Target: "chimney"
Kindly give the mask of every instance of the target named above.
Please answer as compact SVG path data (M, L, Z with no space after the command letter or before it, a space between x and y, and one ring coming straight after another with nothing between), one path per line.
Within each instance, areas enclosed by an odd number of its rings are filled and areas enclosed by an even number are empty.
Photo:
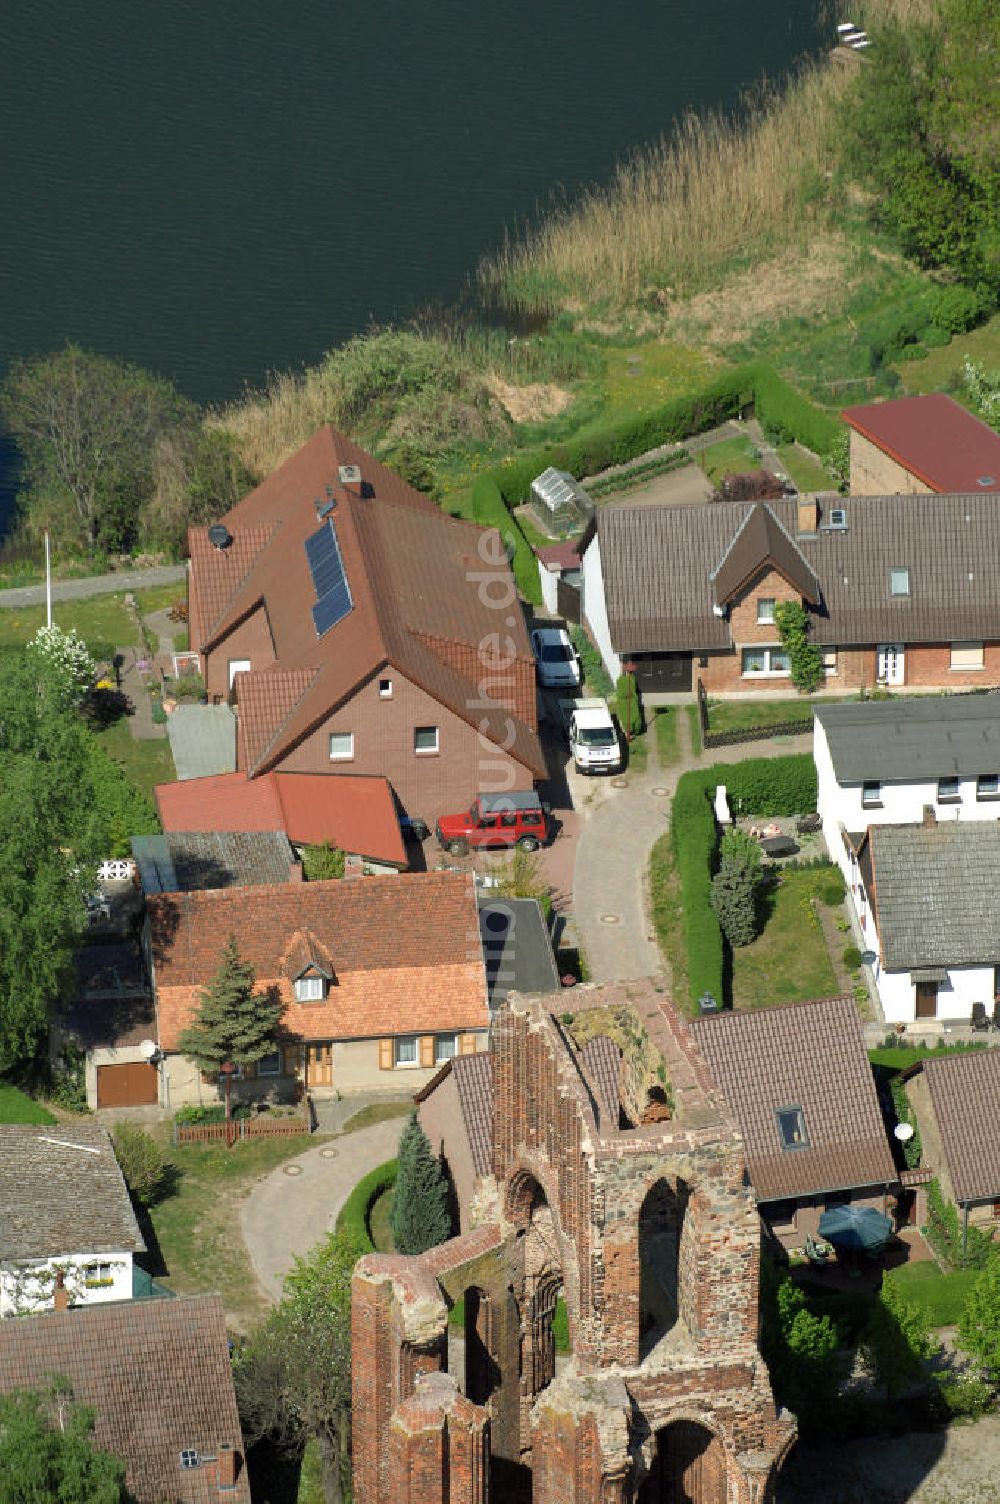
M218 1488L220 1492L235 1489L237 1477L237 1454L233 1446L229 1444L220 1444L218 1448L217 1473L218 1477Z
M64 1312L69 1309L69 1293L66 1289L64 1271L60 1268L56 1273L55 1285L53 1293L53 1305L55 1311Z
M818 531L819 515L819 507L817 498L800 494L797 506L797 532L799 536L815 535Z
M339 466L339 477L340 483L349 494L359 497L364 496L364 489L360 467L353 464L344 464Z
M922 825L926 828L936 826L937 822L935 809L933 805L928 804L923 806Z

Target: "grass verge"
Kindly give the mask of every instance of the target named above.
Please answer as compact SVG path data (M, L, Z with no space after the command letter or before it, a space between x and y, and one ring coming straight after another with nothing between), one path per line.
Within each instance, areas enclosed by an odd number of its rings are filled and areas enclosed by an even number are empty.
M348 1133L408 1114L414 1109L411 1097L406 1099L386 1102L370 1103L349 1118L344 1125L342 1131Z
M347 1198L337 1217L336 1231L352 1237L365 1251L374 1251L376 1246L369 1223L369 1214L376 1201L394 1186L399 1162L393 1158L370 1172L359 1180Z
M651 907L654 929L662 956L669 976L672 997L676 1007L689 1009L690 992L686 950L681 915L681 889L674 862L669 832L661 836L654 845L651 853L649 870Z
M893 1272L892 1279L909 1303L922 1306L928 1311L934 1327L953 1326L958 1323L968 1297L980 1271L973 1269L944 1273L930 1260L903 1265Z
M783 872L779 885L765 896L768 912L762 933L748 946L736 948L732 954L732 1006L747 1009L831 996L837 991L836 979L818 918L811 903L837 869L831 866Z
M723 733L801 720L803 727L811 729L813 722L812 709L813 701L797 698L771 701L714 701L709 704L709 732Z
M125 590L118 591L77 600L55 601L53 607L53 621L65 631L75 629L87 644L99 650L101 656L107 649L137 643L138 629L133 617L124 604ZM8 650L25 646L45 622L45 605L0 608L0 650ZM144 615L165 608L186 595L185 581L134 592L140 613Z
M0 1084L0 1123L9 1124L25 1124L50 1125L56 1123L56 1118L44 1107L19 1089L11 1085Z
M658 758L660 766L665 768L676 764L679 759L679 723L678 719L683 707L668 707L659 709L655 712L654 723L654 731Z
M837 484L815 457L799 445L793 443L779 446L776 451L785 472L800 490L807 492L837 490Z

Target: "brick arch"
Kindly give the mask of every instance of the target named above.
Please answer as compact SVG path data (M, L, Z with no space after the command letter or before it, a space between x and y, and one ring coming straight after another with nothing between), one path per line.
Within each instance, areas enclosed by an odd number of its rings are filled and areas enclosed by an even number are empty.
M519 1164L507 1178L504 1194L504 1218L522 1232L526 1230L530 1222L532 1212L538 1203L539 1194L552 1211L554 1217L559 1216L556 1201L550 1194L544 1180L534 1169Z
M696 1220L690 1208L695 1195L692 1185L683 1176L661 1173L649 1178L638 1212L635 1230L637 1253L638 1354L641 1362L659 1341L676 1331L681 1336L694 1337L696 1327L697 1277Z
M730 1483L736 1460L724 1437L717 1428L705 1422L704 1414L674 1413L652 1431L649 1471L636 1492L636 1504L726 1504L730 1497Z

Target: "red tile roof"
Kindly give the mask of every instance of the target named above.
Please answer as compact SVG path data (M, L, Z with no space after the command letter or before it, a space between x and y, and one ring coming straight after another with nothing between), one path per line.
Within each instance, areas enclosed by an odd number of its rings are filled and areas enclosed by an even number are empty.
M565 541L558 543L539 547L535 550L537 558L550 569L565 570L574 570L580 567L581 559L579 541Z
M1000 491L1000 436L946 394L932 394L846 408L842 415L847 423L934 491L938 493Z
M189 1022L201 991L218 968L222 946L232 934L243 958L254 967L258 988L275 985L287 1004L283 1027L293 1037L326 1039L365 1038L411 1033L486 1029L490 1024L474 882L470 873L434 873L149 896L148 901L160 1048L176 1049L178 1036ZM294 958L311 951L330 956L335 980L324 1001L296 1003L292 989Z
M533 657L498 536L452 518L341 434L327 426L222 519L234 541L221 553L208 542L207 529L190 529L192 648L211 652L238 623L263 604L277 660L274 668L250 671L239 679L241 753L251 776L266 771L382 667L391 665L539 776L546 770L538 739ZM334 500L332 516L353 602L351 611L320 639L316 636L311 609L315 595L303 545L319 526L315 501ZM514 640L514 662L496 667L479 657L485 643L498 640ZM358 465L367 494L359 497L347 491L338 478L343 464ZM503 613L477 577L486 575L512 591ZM226 558L251 532L256 550L247 568ZM273 529L266 547L256 547L261 527Z
M224 1312L219 1295L123 1302L0 1321L0 1392L21 1388L46 1389L56 1374L69 1380L76 1403L94 1408L94 1444L127 1462L126 1486L138 1504L217 1504L220 1499L249 1504L250 1496L233 1385ZM216 1463L220 1445L232 1446L237 1454L237 1486L220 1493ZM182 1469L180 1453L187 1449L196 1451L203 1464Z
M407 859L392 792L385 778L337 774L273 773L251 780L241 771L156 786L156 799L164 832L284 831L295 844L321 844L326 842L377 861L405 867Z

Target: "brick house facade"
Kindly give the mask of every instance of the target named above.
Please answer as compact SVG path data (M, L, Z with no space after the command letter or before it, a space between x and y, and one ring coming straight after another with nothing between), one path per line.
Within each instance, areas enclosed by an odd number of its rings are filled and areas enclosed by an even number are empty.
M354 1495L359 1504L405 1497L415 1503L484 1504L489 1497L546 1504L645 1504L680 1496L705 1504L763 1504L796 1431L791 1417L776 1410L757 1343L760 1228L737 1128L711 1088L704 1061L688 1030L650 982L576 989L577 1016L593 1008L628 1017L657 1052L677 1106L667 1121L651 1121L646 1092L622 1092L631 1109L611 1110L557 1013L558 999L514 996L495 1018L491 1041L494 1081L492 1200L478 1227L420 1257L368 1255L355 1270L352 1325ZM462 1297L465 1310L464 1370L448 1364L448 1307ZM572 1356L564 1365L556 1362L552 1324L559 1299L566 1301Z

